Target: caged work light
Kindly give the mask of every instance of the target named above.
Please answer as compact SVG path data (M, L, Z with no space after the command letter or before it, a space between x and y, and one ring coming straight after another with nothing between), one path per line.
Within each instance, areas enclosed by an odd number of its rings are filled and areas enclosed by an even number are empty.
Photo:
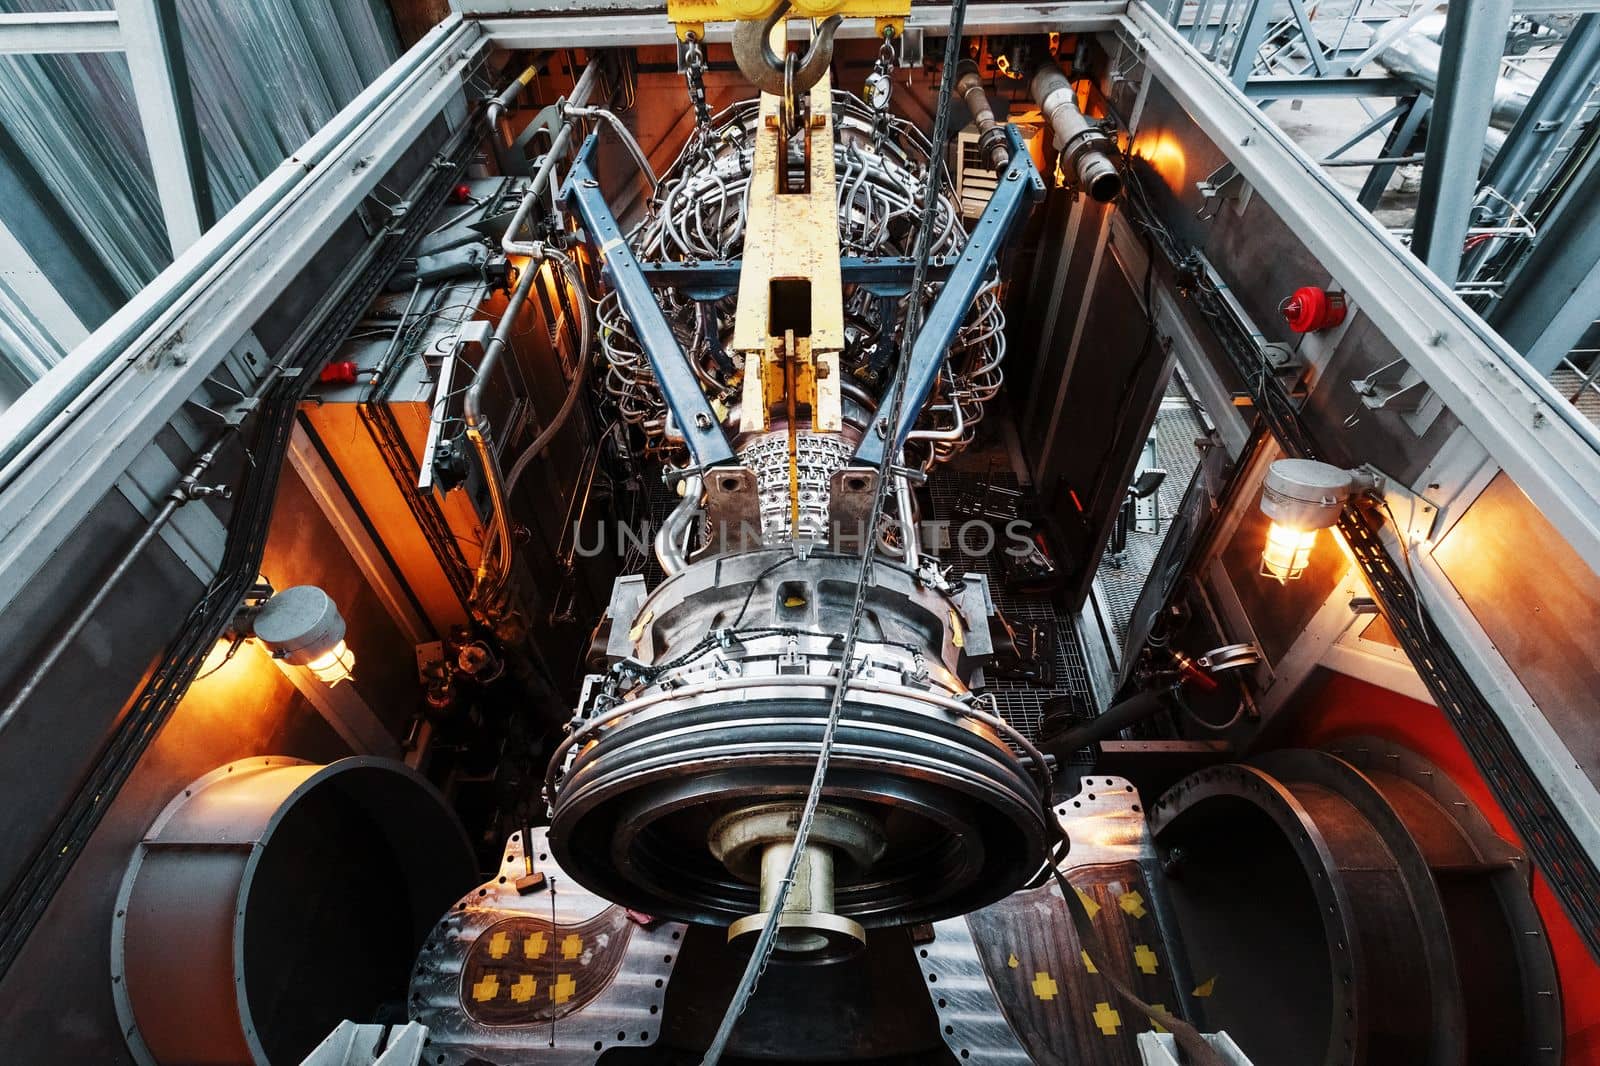
M1344 469L1319 461L1300 459L1280 459L1272 463L1265 479L1260 506L1263 513L1272 520L1263 551L1261 573L1283 584L1300 578L1305 570L1320 530L1335 525L1346 502L1351 496L1376 489L1380 483L1379 475L1360 469Z
M355 658L345 642L345 623L331 597L319 587L302 584L273 594L256 609L250 623L252 634L264 643L274 656L294 665L306 666L319 680L332 686L351 677Z

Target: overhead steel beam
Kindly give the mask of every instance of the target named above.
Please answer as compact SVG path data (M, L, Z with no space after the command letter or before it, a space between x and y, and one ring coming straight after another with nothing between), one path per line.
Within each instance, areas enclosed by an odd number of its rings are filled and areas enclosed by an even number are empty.
M1484 175L1483 184L1513 203L1520 203L1543 163L1570 128L1600 83L1600 15L1583 15L1538 84L1528 104Z
M1416 89L1397 78L1382 76L1264 76L1248 79L1243 88L1248 97L1259 100L1300 99L1324 97L1395 98L1411 95Z
M1230 76L1234 84L1242 88L1249 80L1261 47L1265 40L1270 23L1273 6L1272 0L1247 0L1245 12L1239 24L1235 42L1235 47L1229 63Z
M1449 5L1441 48L1441 66L1430 119L1422 183L1416 213L1411 251L1449 285L1457 280L1474 202L1487 132L1493 110L1495 90L1514 0L1476 0Z
M664 18L665 4L651 4L651 13L632 13L635 5L629 0L572 3L562 0L541 3L536 14L529 3L529 17L507 16L505 3L494 0L457 0L458 9L487 16L476 20L501 49L546 51L555 40L565 47L639 47L675 43L674 31ZM1033 32L1068 26L1075 32L1087 33L1117 30L1129 5L1123 0L1071 0L1059 6L1016 3L976 4L969 8L964 32L969 35ZM907 32L942 35L950 23L949 4L914 5L906 21ZM839 26L835 40L877 39L873 21L852 18ZM731 41L732 23L720 23L707 26L707 43L724 44ZM802 20L791 20L789 31L792 39L803 37ZM616 13L617 8L627 8L630 13Z
M1432 106L1432 97L1422 93L1405 104L1405 113L1398 118L1387 137L1378 158L1390 160L1407 157ZM1369 211L1375 210L1398 165L1391 162L1377 163L1369 172L1357 197L1358 203Z
M1319 78L1327 76L1330 72L1331 66L1327 55L1317 35L1312 15L1307 9L1304 0L1288 0L1292 15L1311 62L1311 68Z
M51 54L120 51L123 45L117 12L112 11L67 11L63 12L35 12L0 14L0 54Z
M194 103L183 50L175 0L117 0L117 13L150 164L162 210L173 258L193 244L215 221Z
M1490 322L1510 344L1524 354L1534 368L1547 374L1556 369L1600 314L1600 151L1594 151L1584 161L1557 204L1540 219L1538 238L1525 259L1510 277L1502 295L1490 311Z

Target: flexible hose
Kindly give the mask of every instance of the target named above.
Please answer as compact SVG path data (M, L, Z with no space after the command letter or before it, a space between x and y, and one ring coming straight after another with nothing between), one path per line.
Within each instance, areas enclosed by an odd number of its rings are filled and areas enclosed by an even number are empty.
M564 275L577 304L579 324L579 349L576 368L565 399L551 421L516 459L505 479L505 495L509 499L521 477L533 460L542 454L569 418L583 392L590 368L593 328L586 290L573 261L563 253L548 249L546 257L557 264Z

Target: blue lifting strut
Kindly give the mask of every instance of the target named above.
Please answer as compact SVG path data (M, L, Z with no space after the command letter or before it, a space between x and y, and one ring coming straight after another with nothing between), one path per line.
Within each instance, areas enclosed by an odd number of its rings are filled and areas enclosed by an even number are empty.
M591 244L598 250L605 272L651 366L673 421L685 438L695 466L702 469L736 462L723 428L653 294L648 281L602 193L592 165L598 142L598 134L590 134L581 148L561 192L562 202L582 220Z
M917 333L905 369L905 380L893 380L886 385L878 405L879 416L858 446L850 465L878 467L886 449L896 455L916 422L943 365L949 347L1026 202L1044 199L1045 186L1015 125L1006 128L1011 151L1010 162ZM895 403L895 390L906 389L897 425L892 428L885 422Z

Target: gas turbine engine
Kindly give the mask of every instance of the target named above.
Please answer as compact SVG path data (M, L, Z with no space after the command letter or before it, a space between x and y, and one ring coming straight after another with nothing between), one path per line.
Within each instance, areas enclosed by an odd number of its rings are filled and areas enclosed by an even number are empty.
M951 580L901 532L898 557L863 565L871 520L892 491L901 530L915 526L910 480L961 450L1001 382L1004 330L993 254L1026 197L1044 191L1020 138L1011 130L998 190L969 238L948 179L939 184L928 233L932 283L913 300L913 258L925 213L931 144L913 125L832 88L824 74L797 108L770 93L701 119L632 235L622 235L592 173L593 137L571 172L564 193L603 257L610 290L597 301L608 388L624 418L642 430L683 498L655 538L664 580L651 591L639 575L618 580L603 627L605 671L589 676L570 735L552 759L546 790L552 809L551 846L561 867L595 892L646 914L728 926L731 940L777 921L779 953L818 959L856 946L867 928L939 920L999 900L1041 869L1053 841L1045 762L967 686L989 654L987 593L981 579ZM823 785L800 857L793 847L840 683L846 685ZM907 330L908 310L937 290L917 329ZM781 908L780 885L793 862L796 876Z

